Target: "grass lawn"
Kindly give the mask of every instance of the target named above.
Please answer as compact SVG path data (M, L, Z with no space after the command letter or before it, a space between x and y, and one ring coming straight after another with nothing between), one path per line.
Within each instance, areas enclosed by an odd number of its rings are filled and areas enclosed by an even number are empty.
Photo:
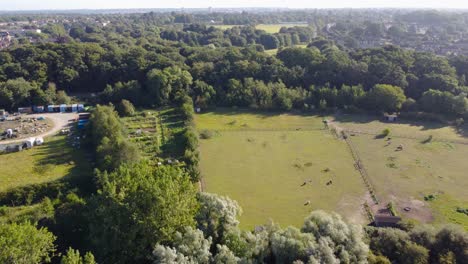
M1 170L0 177L0 192L14 188L32 184L37 184L57 180L66 177L73 177L82 175L82 173L92 173L91 167L85 159L81 150L76 150L67 144L65 136L54 136L45 139L45 144L31 149L20 152L0 155L0 166Z
M284 226L289 225L300 226L305 218L312 210L321 209L340 212L352 221L361 223L365 221L361 208L365 191L359 175L353 166L352 158L344 142L336 139L326 130L322 130L323 126L321 117L283 114L254 114L244 111L221 111L223 112L201 114L195 117L198 130L208 129L218 131L212 139L201 140L200 145L201 161L200 166L206 191L228 196L238 201L243 209L243 214L240 218L242 228L250 229L257 225L267 223L270 219ZM331 180L332 184L325 184ZM304 205L308 200L310 204Z
M383 202L395 201L402 215L422 221L439 223L452 222L468 227L468 216L455 211L457 207L468 208L468 181L467 177L468 165L468 145L460 144L468 141L463 132L452 127L429 122L399 123L389 123L377 121L367 117L348 116L345 118L339 117L339 126L343 128L366 133L377 134L385 128L390 128L391 144L387 146L387 139L377 139L374 135L357 133L351 139L358 151L369 174L378 196ZM423 198L432 194L434 199L429 202ZM403 208L408 206L414 209L410 212L404 212ZM400 144L404 147L403 151L395 151ZM432 134L433 140L429 142L423 142ZM453 143L441 141L455 141Z
M278 33L282 27L286 27L288 28L298 26L305 27L309 26L307 24L299 23L290 23L286 24L260 24L256 26L256 29L265 31L272 34L274 33ZM222 30L230 29L236 26L246 26L244 25L213 25L213 26Z
M275 56L278 53L279 49L273 49L269 50L265 50L265 54L266 53L271 56ZM294 45L294 47L299 48L306 48L307 46L307 44L300 44L298 45Z
M274 33L278 33L282 27L284 27L288 28L298 26L302 27L306 27L308 26L307 24L291 23L289 24L260 24L256 26L256 29L263 30L267 32L272 34Z

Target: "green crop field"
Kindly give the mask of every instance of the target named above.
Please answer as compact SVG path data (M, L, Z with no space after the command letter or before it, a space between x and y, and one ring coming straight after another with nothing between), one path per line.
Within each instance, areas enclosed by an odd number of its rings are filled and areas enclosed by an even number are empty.
M240 219L242 228L252 228L257 224L267 223L270 219L282 225L294 225L299 226L311 210L322 209L343 213L350 221L362 223L366 221L361 207L365 194L365 190L359 175L353 166L353 161L344 141L336 139L324 128L321 117L283 114L254 114L244 111L223 111L219 112L196 115L197 129L216 131L211 139L202 139L200 143L201 162L200 166L205 191L226 195L239 202L244 211Z
M121 119L129 134L130 140L138 146L143 156L153 161L157 161L161 158L177 158L183 154L183 151L179 142L179 134L183 131L184 125L182 120L174 108L169 108L165 109L145 109L139 110L133 117L126 117Z
M357 149L374 185L377 195L383 202L394 201L402 215L411 218L425 222L452 222L460 224L468 229L468 215L458 212L456 208L468 208L468 180L467 176L468 166L468 140L465 136L464 130L429 122L407 123L403 122L396 124L377 121L364 117L349 116L337 118L339 127L357 132L350 138ZM390 139L375 137L385 128L390 129ZM407 212L403 209L408 206L412 211ZM400 145L404 148L400 151L396 150ZM433 140L428 140L431 135Z
M79 176L83 173L93 173L81 150L74 149L67 144L65 136L54 136L45 139L45 144L31 149L20 152L5 154L0 155L0 192L14 188L23 186L48 182L68 177L72 177Z

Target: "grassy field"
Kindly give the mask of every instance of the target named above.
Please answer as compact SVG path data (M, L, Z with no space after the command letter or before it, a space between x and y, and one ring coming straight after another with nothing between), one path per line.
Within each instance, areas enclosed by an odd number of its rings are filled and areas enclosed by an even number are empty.
M282 27L287 27L287 28L291 27L300 26L305 27L309 25L305 24L296 23L290 23L288 24L260 24L256 26L256 29L263 30L267 32L268 33L278 33ZM224 30L232 28L236 26L244 26L242 25L212 25L215 27Z
M278 53L279 49L273 49L269 50L265 50L265 54L266 53L271 56L275 56ZM302 48L306 48L307 46L307 44L301 44L299 45L294 45L294 47Z
M0 192L14 188L32 184L37 184L57 180L66 177L72 177L79 176L84 172L93 173L81 150L75 150L67 144L65 136L55 136L46 139L45 145L35 147L29 150L25 150L21 152L0 155Z
M223 112L200 114L195 118L198 130L216 130L215 137L200 141L201 162L200 166L204 182L205 191L226 195L238 201L244 212L240 219L242 228L252 228L256 225L267 223L271 219L282 225L301 225L304 219L312 210L321 209L336 211L346 216L353 222L365 222L360 206L365 192L359 175L354 168L351 155L347 150L344 142L336 139L324 128L321 117L281 114L253 114L243 111L221 111ZM331 180L332 184L326 185Z
M468 179L466 178L468 167L466 160L468 156L468 140L461 131L451 127L429 122L391 124L362 117L349 116L338 118L338 124L342 128L360 132L351 137L351 140L357 148L363 162L368 171L379 198L384 201L395 201L402 215L425 222L452 222L460 224L468 228L468 216L456 211L457 207L468 208ZM384 129L389 127L391 140L384 139L374 136ZM403 207L412 207L411 212L404 212ZM404 147L402 151L395 151L400 144ZM432 135L432 141L426 140ZM431 194L435 198L428 198Z

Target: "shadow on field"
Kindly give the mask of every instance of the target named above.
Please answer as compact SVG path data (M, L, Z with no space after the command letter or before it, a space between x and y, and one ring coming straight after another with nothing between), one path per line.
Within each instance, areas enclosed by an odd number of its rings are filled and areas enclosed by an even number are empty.
M67 145L66 139L53 139L40 146L35 146L38 150L32 155L40 157L33 166L34 173L46 175L53 167L63 165L73 165L69 171L61 178L56 180L42 183L27 185L10 189L4 192L0 193L0 205L19 206L39 202L46 197L53 199L61 195L65 195L69 190L77 188L82 193L89 193L93 192L95 188L93 182L93 172L89 161L85 159L85 155L84 150L73 149Z
M340 115L334 115L335 120L339 122L348 122L361 124L365 124L377 121L385 123L385 121L379 115L365 114L360 115L356 114L344 114ZM446 127L450 127L452 126L444 122L434 121L423 121L400 118L395 122L388 122L388 124L402 124L404 125L420 127L422 131L442 128ZM468 137L468 130L466 126L458 128L455 128L461 136Z
M208 109L202 113L204 114L208 114L224 116L235 116L241 114L249 114L264 119L279 115L286 115L297 116L308 117L312 116L323 117L330 116L326 113L316 112L290 111L268 110L251 109L245 108L216 108L214 109Z

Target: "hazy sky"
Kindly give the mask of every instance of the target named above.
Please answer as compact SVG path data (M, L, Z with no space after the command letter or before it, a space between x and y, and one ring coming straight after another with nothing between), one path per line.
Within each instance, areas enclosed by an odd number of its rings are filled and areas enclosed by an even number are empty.
M279 7L302 8L346 8L351 7L355 8L370 7L401 7L446 8L468 8L468 0L0 0L0 10L27 10L50 9L104 9L113 8L117 9L136 8L152 8L185 7L189 8L216 7Z

